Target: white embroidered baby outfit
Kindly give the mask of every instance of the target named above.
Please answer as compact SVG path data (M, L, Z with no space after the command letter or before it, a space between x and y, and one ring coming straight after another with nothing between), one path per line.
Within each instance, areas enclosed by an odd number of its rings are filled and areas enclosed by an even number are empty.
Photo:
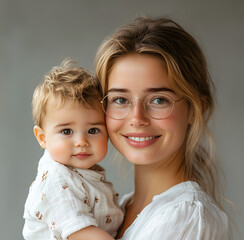
M118 229L123 220L123 213L117 204L118 196L113 189L112 184L105 179L105 170L98 165L94 166L92 170L86 169L79 169L65 166L52 160L47 150L46 150L39 163L37 176L30 188L28 197L26 201L24 214L25 222L23 230L23 235L26 240L41 240L56 239L60 240L65 239L71 234L88 226L95 226L103 229L108 232L111 236L115 237Z

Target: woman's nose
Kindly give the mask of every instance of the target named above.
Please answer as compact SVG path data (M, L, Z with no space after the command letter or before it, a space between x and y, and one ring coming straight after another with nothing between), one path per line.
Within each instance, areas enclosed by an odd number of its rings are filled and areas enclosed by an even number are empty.
M129 117L130 121L130 125L133 126L146 126L148 125L150 121L147 115L142 102L139 98L137 101L136 99L133 103L131 111L128 117Z

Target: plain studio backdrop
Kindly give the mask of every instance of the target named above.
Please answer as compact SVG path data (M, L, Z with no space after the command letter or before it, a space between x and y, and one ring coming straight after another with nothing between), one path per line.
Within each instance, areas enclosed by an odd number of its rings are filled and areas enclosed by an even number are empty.
M215 126L214 134L216 140L218 160L224 171L226 178L224 184L224 196L235 204L235 208L225 207L237 225L243 239L244 233L244 143L243 139L244 133L244 83L243 79L244 59L244 26L244 1L218 0L214 1L206 0L86 0L44 0L40 1L28 0L0 0L0 125L1 129L0 138L1 167L0 172L0 219L1 239L11 240L22 239L23 217L24 205L30 184L35 178L38 161L43 152L33 135L33 123L31 113L31 102L33 90L52 66L59 65L64 58L70 57L77 61L80 65L94 72L94 58L98 47L104 38L120 26L128 23L137 16L146 15L155 17L164 16L172 18L178 22L197 39L204 52L208 62L210 72L217 88ZM120 195L133 190L133 172L130 165L124 166L124 159L120 164L115 155L112 148L103 164L107 170L107 175Z

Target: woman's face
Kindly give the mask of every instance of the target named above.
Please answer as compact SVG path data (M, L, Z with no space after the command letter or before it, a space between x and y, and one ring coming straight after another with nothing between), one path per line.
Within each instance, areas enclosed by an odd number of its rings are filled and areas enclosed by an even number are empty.
M133 101L133 106L130 112L124 119L116 120L106 116L108 132L111 140L113 144L122 155L134 164L144 165L149 164L168 164L180 153L180 162L183 158L183 151L180 151L183 145L190 120L189 106L184 98L175 103L172 113L167 117L163 119L153 119L147 115L143 106L143 101L139 100ZM173 88L168 78L166 69L160 59L154 56L146 55L133 54L124 56L117 60L110 73L108 79L108 92L115 92L119 94L125 94L132 99L144 99L148 94L157 92L169 94L174 100L178 100L181 96L177 95Z

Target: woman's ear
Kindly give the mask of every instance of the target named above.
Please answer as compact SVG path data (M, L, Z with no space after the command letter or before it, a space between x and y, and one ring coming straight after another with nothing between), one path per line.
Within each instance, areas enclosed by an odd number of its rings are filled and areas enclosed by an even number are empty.
M43 129L36 125L33 130L34 132L34 134L37 140L41 147L45 149L46 147L46 143L45 134L43 130Z
M208 108L208 106L207 97L202 97L202 114L204 115L206 112Z
M191 105L190 104L189 109L188 124L191 125L192 125L192 124L194 121L194 115L193 106Z
M208 109L209 105L208 107L207 97L203 97L205 96L201 97L201 105L199 110L200 114L204 115ZM189 113L188 122L191 126L194 121L195 116L195 112L191 103L189 106Z

